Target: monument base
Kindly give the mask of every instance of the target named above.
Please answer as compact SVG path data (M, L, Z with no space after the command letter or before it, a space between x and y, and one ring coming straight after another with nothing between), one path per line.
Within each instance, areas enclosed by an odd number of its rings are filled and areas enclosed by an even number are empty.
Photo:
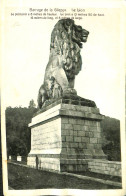
M53 170L62 172L71 171L87 171L88 169L88 161L90 160L82 159L68 159L56 158L52 158L48 157L50 158L45 157L42 155L37 155L37 156L39 160L38 166L36 163L36 155L29 155L28 160L28 165L32 167L40 169Z
M106 155L103 153L102 146L100 121L104 118L99 112L99 109L95 107L90 107L86 106L76 105L60 103L56 106L53 102L52 106L47 107L45 111L32 118L32 122L28 125L31 127L31 150L28 157L27 163L29 166L36 167L42 169L54 170L59 171L86 171L88 168L88 160L93 159L106 159Z

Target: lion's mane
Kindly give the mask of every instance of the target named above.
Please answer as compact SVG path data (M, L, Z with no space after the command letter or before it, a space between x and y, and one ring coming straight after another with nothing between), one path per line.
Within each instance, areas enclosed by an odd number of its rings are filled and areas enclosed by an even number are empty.
M65 19L61 20L55 25L55 26L52 32L51 37L50 52L51 52L62 57L62 65L68 78L68 80L72 78L72 79L76 77L74 76L77 75L81 69L82 63L80 52L80 48L78 44L73 40L73 35L75 32L76 31L74 27L75 25L73 20L63 20ZM67 21L68 21L68 26L66 25ZM70 26L69 24L70 22Z

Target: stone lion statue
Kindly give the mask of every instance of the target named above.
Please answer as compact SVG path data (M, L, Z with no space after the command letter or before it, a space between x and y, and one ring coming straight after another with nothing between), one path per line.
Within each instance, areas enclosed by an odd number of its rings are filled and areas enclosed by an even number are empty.
M82 62L80 51L82 47L82 42L86 42L89 32L81 27L82 26L75 25L74 20L70 19L61 19L55 25L51 35L50 51L49 60L45 72L44 82L41 86L39 90L38 97L38 107L41 108L45 105L45 102L51 99L56 99L60 97L65 94L76 94L76 92L74 88L74 83L75 77L79 72L81 70Z

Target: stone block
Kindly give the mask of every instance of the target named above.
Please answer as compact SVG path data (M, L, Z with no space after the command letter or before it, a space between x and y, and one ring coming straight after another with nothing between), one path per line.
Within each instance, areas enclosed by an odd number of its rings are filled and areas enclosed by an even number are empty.
M62 123L61 125L61 129L64 130L65 130L65 123Z
M78 146L79 144L79 148L87 148L87 145L84 143L79 143Z
M85 136L85 132L83 131L78 131L77 134L79 136Z
M109 175L110 175L110 172L108 171L104 171L104 174ZM102 172L103 172L103 171L102 170Z
M89 137L89 132L86 131L85 134L86 137Z
M95 121L90 121L90 124L88 124L94 127L97 127L97 121L93 120Z
M66 141L66 136L62 136L62 140L63 142Z
M112 173L113 172L115 171L115 168L112 168L110 169Z
M97 127L97 132L101 133L101 127Z
M99 109L97 108L93 108L92 106L91 111L93 113L99 113Z
M68 141L69 143L69 141L73 142L73 136L66 136L66 141Z
M88 126L88 124L89 126L91 122L89 122L89 120L85 120L84 123L84 124Z
M87 143L89 143L89 138L87 137L81 137L81 141Z
M69 145L69 147L74 148L78 148L78 146L79 144L74 142L70 142Z
M101 138L101 133L99 132L94 132L94 137L99 138Z
M115 169L121 169L121 163L119 161L117 165L117 163L118 162L112 164Z
M73 131L73 136L77 136L78 134L77 135L78 131Z
M93 149L94 148L94 144L87 143L87 148L89 149Z
M92 167L96 170L99 169L99 165L96 165L96 164Z
M64 124L64 127L66 130L73 129L73 128L72 124Z
M63 129L62 128L61 134L64 136L69 135L67 130Z
M89 128L90 126L85 125L84 127L83 125L83 130L87 132L89 132Z
M73 129L77 131L80 130L81 130L81 126L79 125L73 125Z
M81 142L81 137L78 137L74 136L74 142Z
M94 132L89 132L89 137L94 137Z
M67 153L67 148L65 147L64 149L62 146L62 153Z
M93 161L90 161L89 159L88 164L88 168L93 168L94 166L94 165Z
M92 132L96 133L97 131L97 127L93 126L90 126L90 130L89 128L90 132Z
M68 134L71 136L75 135L72 133L75 131L71 130L68 130Z
M83 125L85 124L85 121L82 119L77 119L76 122L76 124Z
M69 122L68 118L62 118L61 122L65 124L68 124Z
M65 116L75 117L76 116L77 117L81 116L79 117L84 117L84 112L71 110L61 110L60 109L59 114L64 116L67 115Z
M69 118L69 123L72 124L77 124L77 119L73 118Z
M70 154L76 154L76 149L72 148L67 148L67 153Z
M70 154L68 155L67 153L67 158L70 159L77 159L79 156L75 154L74 155Z
M96 122L96 126L98 127L102 126L100 124L100 122Z
M113 168L117 167L115 166L117 165L111 164L108 163L108 167Z

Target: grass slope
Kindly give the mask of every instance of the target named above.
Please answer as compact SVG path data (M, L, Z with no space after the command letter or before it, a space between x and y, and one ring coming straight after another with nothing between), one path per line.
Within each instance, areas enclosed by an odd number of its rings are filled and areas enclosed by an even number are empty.
M43 171L25 167L17 165L14 165L10 163L8 165L8 182L9 186L17 190L26 189L48 189L46 188L63 189L67 188L70 189L117 189L118 187L107 185L89 180L77 179L79 178L63 175L62 173L62 175L46 171Z

